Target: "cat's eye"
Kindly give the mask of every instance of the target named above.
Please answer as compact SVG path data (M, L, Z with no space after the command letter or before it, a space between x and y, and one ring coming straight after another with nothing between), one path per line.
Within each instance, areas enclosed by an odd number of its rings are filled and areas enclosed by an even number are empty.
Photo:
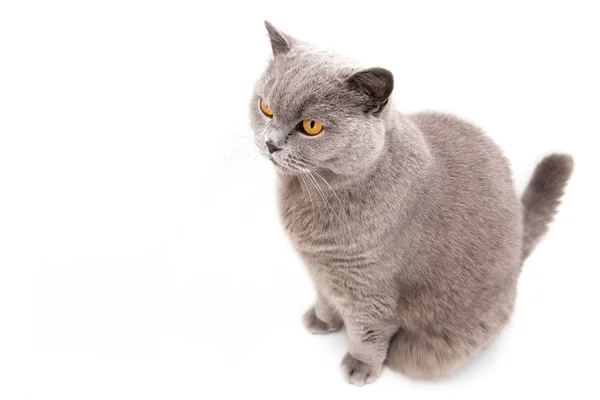
M323 125L319 122L314 120L308 119L304 119L300 125L300 126L304 133L305 133L312 136L319 134L322 130L323 129Z
M273 115L273 114L272 110L271 110L263 99L261 99L260 102L260 108L263 114L269 117L272 117Z

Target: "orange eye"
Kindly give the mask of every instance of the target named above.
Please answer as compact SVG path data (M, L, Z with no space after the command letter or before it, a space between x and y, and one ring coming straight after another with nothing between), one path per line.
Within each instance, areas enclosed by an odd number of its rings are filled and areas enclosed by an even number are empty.
M302 121L302 127L305 133L313 136L318 134L322 131L323 127L323 125L319 122L314 120L308 119L306 119Z
M267 106L266 102L262 99L260 101L260 108L263 113L264 114L269 117L273 117L273 113L271 109Z

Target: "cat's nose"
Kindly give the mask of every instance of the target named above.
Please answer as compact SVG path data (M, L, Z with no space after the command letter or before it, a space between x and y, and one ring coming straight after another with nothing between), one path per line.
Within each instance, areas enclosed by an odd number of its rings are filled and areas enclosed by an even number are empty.
M267 148L270 154L274 153L274 152L282 150L282 149L276 146L271 140L267 140L266 143Z

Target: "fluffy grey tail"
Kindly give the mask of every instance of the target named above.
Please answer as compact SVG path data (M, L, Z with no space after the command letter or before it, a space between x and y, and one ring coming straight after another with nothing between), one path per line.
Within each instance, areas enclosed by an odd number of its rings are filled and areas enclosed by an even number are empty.
M523 217L524 229L522 260L527 258L535 246L546 232L549 224L552 220L555 214L565 187L573 171L573 159L570 155L564 154L552 154L547 156L538 164L532 177L521 199L524 209Z

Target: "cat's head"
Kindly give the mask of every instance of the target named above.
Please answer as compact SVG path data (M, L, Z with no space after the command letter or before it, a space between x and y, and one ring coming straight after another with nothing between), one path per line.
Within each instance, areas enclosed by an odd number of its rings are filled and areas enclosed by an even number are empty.
M281 32L265 21L273 52L273 56L266 70L256 83L250 106L250 120L255 136L255 142L262 154L272 160L280 173L295 174L309 170L326 171L342 175L354 175L363 171L376 161L383 147L385 139L385 122L388 111L386 106L393 88L393 75L383 68L362 69L352 62L334 53L322 51Z

